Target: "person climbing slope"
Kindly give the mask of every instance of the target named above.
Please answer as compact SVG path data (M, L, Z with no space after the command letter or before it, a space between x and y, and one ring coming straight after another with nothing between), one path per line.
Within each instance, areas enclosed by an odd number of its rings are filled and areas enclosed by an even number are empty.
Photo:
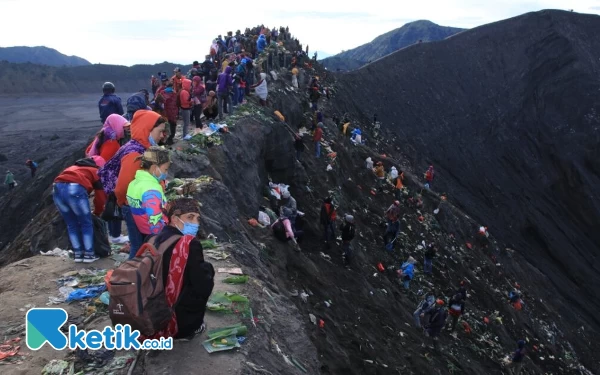
M457 293L449 300L449 308L448 310L449 314L452 318L452 320L449 331L453 332L460 317L464 314L465 304L465 300L463 297L462 293Z
M401 265L400 269L402 276L403 285L406 290L408 290L410 286L410 282L414 277L414 265L417 261L411 256Z
M429 314L429 318L424 325L425 329L425 334L432 339L433 345L433 349L437 351L439 350L438 342L440 333L445 324L447 317L447 310L443 307L445 302L441 299L437 299L434 307Z
M346 266L350 265L352 259L351 248L351 242L355 235L355 229L354 218L352 215L346 214L342 223L340 226L341 235L342 239L343 259L344 263Z
M29 168L31 173L31 177L34 178L37 170L38 168L38 164L34 161L30 159L28 159L25 163L25 165Z
M526 342L523 340L517 340L517 348L510 358L510 362L507 366L511 371L512 375L519 375L521 372L524 363L524 359L526 355Z
M294 146L296 153L296 159L300 162L302 162L302 155L304 151L305 147L302 137L298 134L294 134Z
M315 152L316 158L320 158L321 150L321 142L323 135L323 125L322 123L318 123L317 128L314 133L313 136L313 141L315 145Z
M126 198L134 221L137 228L142 237L146 237L153 234L157 234L161 231L168 221L163 211L166 204L166 199L162 183L166 180L168 169L171 163L169 157L169 151L163 148L155 146L150 146L142 155L137 157L135 160L140 162L140 169L136 171L135 177L128 186ZM130 253L130 259L136 255Z
M335 223L337 216L336 209L332 202L332 198L327 196L324 200L321 206L320 217L320 221L323 228L323 235L325 244L327 249L331 248L331 241L335 239Z
M389 176L391 181L394 181L399 175L398 171L395 166L392 166L390 172Z
M170 202L167 213L169 224L162 229L155 239L155 244L157 248L163 243L175 237L179 238L175 243L167 248L163 254L163 279L165 296L169 305L174 308L174 312L166 328L150 338L171 337L188 341L192 339L206 329L204 318L207 303L213 289L215 272L211 263L205 261L202 246L197 237L200 220L200 207L196 200L189 198L179 198Z
M378 162L374 172L377 178L377 183L378 189L381 193L383 191L383 187L385 182L385 172L384 167L382 161Z
M434 293L427 293L425 297L419 304L413 314L413 318L415 323L415 327L419 329L422 327L422 321L429 312L433 309L436 299Z
M136 225L131 212L131 208L127 204L126 194L129 185L134 178L136 173L140 168L140 162L137 158L143 154L150 146L157 146L159 141L165 136L165 119L155 112L147 110L140 110L135 113L130 127L132 138L129 142L122 146L116 154L108 161L104 167L99 170L99 174L106 193L109 194L114 192L117 203L122 208L122 214L127 226L130 243L130 256L134 257L143 242L143 238Z
M400 230L400 221L399 223L401 213L400 212L400 202L396 200L385 212L386 219L387 223L387 227L384 236L384 244L388 250L393 250L393 244Z
M424 254L424 274L430 274L432 273L433 265L433 259L435 258L437 251L437 245L430 243L427 247L427 248Z
M121 142L124 138L125 134L125 129L131 125L129 121L122 116L115 114L111 114L106 120L102 129L97 134L93 141L86 150L86 157L99 156L105 161L109 161L117 153L121 146ZM116 244L121 244L129 241L128 236L121 236L122 220L115 219L108 221L109 237L110 242Z
M371 157L367 157L365 161L365 165L366 167L369 171L373 171L373 169L374 165Z
M103 95L100 99L98 103L99 113L102 124L106 123L106 119L112 114L124 115L121 98L115 94L115 85L110 82L105 82L103 85Z
M425 185L426 188L431 189L433 180L435 175L433 165L430 165L428 169L425 173L424 177L425 177L426 184Z
M397 200L400 200L401 194L404 187L403 183L404 177L404 172L400 170L398 176L395 180L391 181L394 183L394 195Z
M98 174L98 168L104 166L105 162L100 156L94 156L90 158L80 159L72 166L65 169L55 178L53 186L53 200L67 227L68 236L74 252L75 262L91 263L99 259L94 252L94 230L88 195L94 190L94 209L93 214L98 216L103 212L106 196Z

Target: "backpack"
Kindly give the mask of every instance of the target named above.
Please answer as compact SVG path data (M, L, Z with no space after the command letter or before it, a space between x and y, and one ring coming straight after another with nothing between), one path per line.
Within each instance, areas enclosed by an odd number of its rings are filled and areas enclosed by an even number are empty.
M168 305L164 290L163 275L163 254L171 246L182 238L178 234L166 239L156 250L155 245L156 237L152 237L148 242L141 247L135 258L122 263L111 275L107 286L110 294L110 300L108 308L111 321L113 325L120 324L129 324L132 330L139 330L142 335L150 336L165 328L169 322L172 316L173 309Z
M103 258L107 257L111 255L111 247L108 240L108 231L106 223L104 220L95 215L92 215L93 227L94 232L93 241L93 245L94 253L99 257Z

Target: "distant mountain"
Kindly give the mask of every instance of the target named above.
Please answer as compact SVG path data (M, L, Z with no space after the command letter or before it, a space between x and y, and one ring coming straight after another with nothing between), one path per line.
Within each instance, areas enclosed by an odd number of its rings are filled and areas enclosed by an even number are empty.
M160 71L172 75L175 67L179 67L186 73L192 65L182 65L165 62L153 65L134 65L130 67L125 66L97 64L82 66L62 67L46 66L28 63L10 63L0 61L0 94L58 93L88 93L101 92L102 85L106 80L115 83L117 93L135 92L142 88L150 90L150 77ZM24 81L22 77L29 77Z
M324 66L333 71L340 70L344 71L357 69L371 61L373 61L419 41L428 42L441 40L465 30L460 28L440 26L430 21L424 20L421 20L408 23L401 27L379 36L369 43L324 59L320 61Z
M36 64L61 67L62 66L80 66L91 65L90 62L77 56L67 56L54 49L43 46L32 47L20 46L16 46L14 47L0 47L0 61L6 61L14 63L27 63L27 62Z

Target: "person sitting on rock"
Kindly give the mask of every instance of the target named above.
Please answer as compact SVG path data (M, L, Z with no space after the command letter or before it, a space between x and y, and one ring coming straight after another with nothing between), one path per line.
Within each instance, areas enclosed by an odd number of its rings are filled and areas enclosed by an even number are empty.
M414 264L416 263L416 259L415 259L411 256L401 265L400 269L402 273L402 277L403 285L406 290L408 290L410 286L410 281L413 279L414 275Z
M99 259L94 253L94 229L89 201L89 194L94 190L94 209L93 214L99 216L103 211L106 199L106 195L98 174L98 168L104 166L105 162L100 156L94 156L90 158L80 159L72 166L65 169L54 179L53 200L59 212L66 224L69 238L74 254L75 262L91 263Z
M15 185L15 181L13 173L9 170L8 169L6 174L5 181L5 186L6 184L9 190L10 190L14 189Z
M386 231L384 235L384 242L387 248L391 247L393 250L393 245L392 243L396 238L400 229L400 202L396 200L386 211L385 213L387 225Z
M323 228L324 237L324 241L327 249L331 248L331 241L335 239L335 224L337 213L331 197L327 197L323 202L320 213L320 221Z
M424 326L426 335L432 339L433 343L433 349L437 351L439 350L438 344L439 336L445 324L447 317L447 310L443 307L445 302L441 299L437 299L434 307L429 314L429 318L426 322Z
M350 265L352 257L351 250L351 242L355 235L355 231L354 218L352 215L346 214L342 223L340 226L341 235L342 239L343 259L344 263L346 266Z
M452 320L449 331L453 332L460 317L464 314L465 304L465 300L461 293L457 293L449 300L449 311L448 309L449 314L452 318Z
M284 190L281 195L282 201L282 208L286 208L290 209L291 215L292 216L288 216L292 222L293 223L297 215L297 203L295 199L293 198L288 190Z
M179 198L170 202L167 212L169 225L163 227L161 231L156 236L155 243L157 247L175 236L179 239L166 249L163 255L163 279L165 296L169 305L175 309L171 320L163 331L159 332L151 338L170 337L177 339L191 340L194 336L203 332L206 328L204 320L207 303L214 287L214 280L215 272L212 264L204 260L202 245L197 238L200 220L200 207L198 202L191 198Z
M218 112L217 99L215 91L210 91L207 96L206 101L203 108L203 113L207 121L213 121L218 116Z
M166 199L162 183L166 180L168 169L171 163L169 157L169 151L163 148L155 146L151 146L140 156L136 159L140 162L141 169L136 172L135 177L128 186L127 193L127 201L130 208L132 216L138 231L144 238L150 235L159 233L167 223L168 221L164 214L164 208L166 204ZM136 254L130 253L130 260Z

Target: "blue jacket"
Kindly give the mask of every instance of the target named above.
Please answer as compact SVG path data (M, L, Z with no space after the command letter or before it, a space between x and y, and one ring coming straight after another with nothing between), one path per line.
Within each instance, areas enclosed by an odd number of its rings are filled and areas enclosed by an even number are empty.
M403 277L404 276L408 276L411 281L414 276L414 266L412 263L404 262L401 267Z
M124 111L122 105L121 98L114 94L107 94L102 96L98 103L100 117L103 125L107 118L112 114L124 115Z
M258 39L257 42L257 49L259 53L263 52L267 45L267 42L265 37L264 34L261 34Z

